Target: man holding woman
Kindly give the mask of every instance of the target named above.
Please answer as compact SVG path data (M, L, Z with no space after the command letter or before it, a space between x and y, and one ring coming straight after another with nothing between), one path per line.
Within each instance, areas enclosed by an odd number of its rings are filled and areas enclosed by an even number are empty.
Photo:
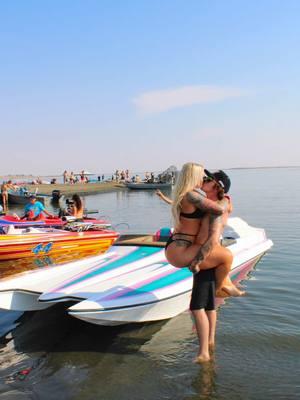
M230 200L226 194L230 187L230 178L222 171L213 174L206 170L199 164L188 163L183 166L177 182L173 201L158 193L162 199L172 204L172 211L175 222L175 230L166 247L166 257L171 264L177 267L189 266L195 272L190 308L194 316L199 342L199 351L196 362L204 362L209 360L209 346L213 347L215 334L216 314L214 303L215 291L218 296L240 296L245 294L232 284L228 276L232 262L232 255L230 251L220 245L220 237L228 215L232 208ZM197 192L200 188L206 193L206 197Z

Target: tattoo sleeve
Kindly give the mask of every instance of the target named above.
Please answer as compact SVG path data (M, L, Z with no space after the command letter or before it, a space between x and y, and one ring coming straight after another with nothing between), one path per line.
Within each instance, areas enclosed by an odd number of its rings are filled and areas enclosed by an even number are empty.
M218 204L217 202L210 200L199 194L191 191L187 193L187 200L197 208L208 212L212 214L219 215L223 214L223 207Z
M209 256L211 252L214 245L218 244L220 237L222 229L223 224L223 220L222 216L211 215L210 218L209 236L208 239L200 249L193 261L199 263Z

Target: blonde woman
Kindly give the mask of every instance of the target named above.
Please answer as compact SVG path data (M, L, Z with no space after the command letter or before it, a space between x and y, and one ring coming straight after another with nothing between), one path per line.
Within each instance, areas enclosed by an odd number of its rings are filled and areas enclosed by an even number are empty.
M224 292L228 295L233 296L240 296L245 293L239 290L236 286L232 284L228 276L230 271L233 257L231 252L227 249L219 244L220 229L223 227L223 216L227 215L226 210L228 203L225 198L220 201L214 201L207 198L198 192L198 189L202 188L205 175L204 169L202 165L194 163L185 163L179 176L176 184L172 206L172 212L175 224L174 232L166 244L166 257L169 262L176 267L190 267L196 271L207 269L216 268L216 295L221 297ZM211 181L216 191L216 200L218 200L218 193L224 191L221 186L221 181Z

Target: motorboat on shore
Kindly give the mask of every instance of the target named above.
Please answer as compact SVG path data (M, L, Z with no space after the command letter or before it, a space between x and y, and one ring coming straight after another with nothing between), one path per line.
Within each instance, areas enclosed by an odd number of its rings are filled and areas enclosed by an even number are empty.
M16 227L56 227L60 228L72 222L77 223L88 224L97 226L103 229L110 228L111 224L106 220L87 217L79 218L80 219L70 216L66 216L61 218L57 217L51 218L44 218L36 220L21 219L15 216L11 215L0 215L0 226L12 225Z
M155 183L143 182L137 183L133 182L129 182L125 184L128 189L135 190L143 190L170 189L172 188L172 183L165 183L153 182Z
M160 238L158 242L155 236L149 235L124 235L105 254L78 261L26 273L0 281L0 308L10 310L29 311L46 308L56 303L73 301L74 303L67 311L72 316L94 324L105 325L113 325L169 319L188 309L192 285L192 274L188 268L176 268L169 264L165 257L164 249L166 238ZM223 244L233 253L234 257L230 278L234 281L244 278L260 259L273 245L272 241L267 238L264 230L250 226L240 218L230 218L224 231Z
M7 260L18 259L26 257L35 257L70 252L79 250L87 250L95 248L99 248L99 250L106 251L118 237L118 233L112 230L104 230L106 229L97 230L73 231L61 230L53 228L37 228L33 227L21 228L15 228L12 224L2 228L0 234L0 261Z

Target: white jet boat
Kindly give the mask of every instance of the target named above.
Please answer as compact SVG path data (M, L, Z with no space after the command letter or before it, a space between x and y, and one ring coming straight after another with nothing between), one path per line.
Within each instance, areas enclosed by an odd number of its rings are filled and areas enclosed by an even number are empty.
M56 303L73 301L75 304L68 308L68 314L91 323L102 325L113 325L169 319L188 309L192 285L192 274L188 268L175 268L168 263L164 254L165 240L155 241L152 235L124 235L105 254L61 265L21 274L1 281L0 286L0 308L8 310L28 311L46 308ZM251 227L246 222L239 218L230 218L227 226L224 231L223 242L233 253L234 257L230 278L234 281L243 279L259 260L271 247L273 243L267 238L263 229Z

